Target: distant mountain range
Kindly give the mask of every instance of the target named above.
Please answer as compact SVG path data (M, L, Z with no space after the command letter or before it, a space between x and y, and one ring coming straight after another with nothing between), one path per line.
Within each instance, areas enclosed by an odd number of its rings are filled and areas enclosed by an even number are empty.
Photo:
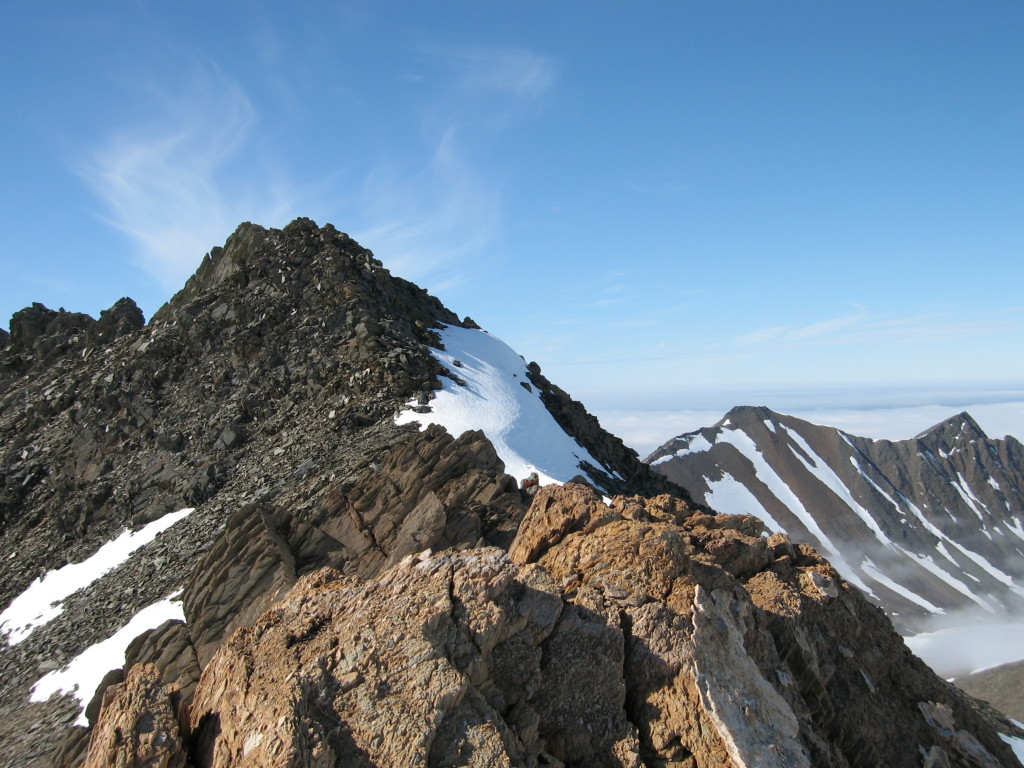
M645 459L658 471L689 490L695 499L722 512L756 514L771 528L810 543L888 612L896 626L905 633L922 629L934 617L961 612L986 616L1024 613L1024 494L1024 449L1016 438L989 439L970 415L962 412L905 441L874 440L757 407L743 406L732 409L716 425L678 436L660 447Z

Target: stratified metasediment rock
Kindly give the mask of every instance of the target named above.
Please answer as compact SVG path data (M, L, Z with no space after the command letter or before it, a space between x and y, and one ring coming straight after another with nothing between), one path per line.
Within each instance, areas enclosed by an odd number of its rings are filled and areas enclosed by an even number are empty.
M586 486L544 487L534 499L508 552L491 546L410 554L367 580L326 568L301 577L282 600L224 642L205 667L190 708L190 759L199 766L630 766L765 768L876 766L1013 766L1013 754L964 696L911 655L884 616L810 548L795 546L784 536L760 537L755 518L706 514L672 498L617 497L610 506ZM89 759L101 759L103 744L94 740Z

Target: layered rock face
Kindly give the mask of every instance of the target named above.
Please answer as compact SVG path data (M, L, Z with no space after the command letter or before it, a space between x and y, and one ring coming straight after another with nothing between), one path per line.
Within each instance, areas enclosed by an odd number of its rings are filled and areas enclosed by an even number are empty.
M145 729L161 723L166 764L180 764L183 743L188 764L203 766L750 766L1008 766L1017 764L1009 748L965 697L911 656L882 613L811 549L780 534L765 538L755 517L706 514L673 497L616 497L609 506L587 486L544 487L532 501L508 550L486 545L408 555L367 579L326 568L301 577L280 601L221 643L205 667L189 707L179 709L182 733L172 727L176 693L155 687L152 666L107 691L86 764L112 764L129 747L157 759ZM118 744L110 742L107 723L125 724Z
M0 629L0 765L43 766L78 710L67 697L28 703L34 684L126 625L140 610L180 593L187 622L173 621L139 637L127 650L126 665L151 662L165 684L175 683L186 701L223 638L256 620L302 576L326 565L352 577L371 578L412 551L486 544L507 548L527 503L482 433L451 436L440 430L395 426L394 415L411 401L428 406L448 372L431 354L442 325L463 325L459 318L420 288L389 274L369 252L332 227L301 218L279 231L245 223L204 261L194 277L146 326L131 300L122 300L98 319L35 305L14 315L10 334L0 336L0 543L0 607L6 607L42 574L91 556L126 529L137 529L185 507L196 510L118 566L62 600L60 617L29 628L19 641ZM562 391L547 383L544 400L575 439L603 464L610 491L656 493L676 486L650 470ZM58 763L71 765L84 753L84 734L77 728L59 751ZM125 677L111 672L99 690ZM88 710L94 723L100 696Z
M696 500L723 511L757 514L772 528L814 545L848 578L870 594L904 632L920 629L934 616L955 612L991 617L1024 611L1024 449L1015 438L989 439L967 413L952 418L909 440L894 442L859 437L760 408L733 408L717 426L673 438L647 458L656 470L688 488Z

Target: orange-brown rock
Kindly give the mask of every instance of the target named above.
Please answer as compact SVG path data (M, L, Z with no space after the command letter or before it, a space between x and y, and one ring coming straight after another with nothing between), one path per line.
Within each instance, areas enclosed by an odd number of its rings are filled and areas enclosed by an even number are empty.
M176 689L164 685L155 666L147 664L133 666L123 683L109 687L105 693L100 718L93 728L88 754L81 768L184 768L187 763L175 707Z
M540 719L534 705L544 678L540 647L555 627L561 613L561 598L538 587L551 586L540 577L521 574L500 550L491 548L406 559L368 583L325 570L300 580L287 599L247 629L238 632L222 647L204 673L191 709L197 762L202 766L253 765L439 766L444 765L501 766L536 765L543 746L537 735ZM601 747L611 751L632 734L623 717L618 728ZM621 703L623 690L600 691L600 699Z
M493 546L410 554L368 580L326 568L300 578L284 599L222 645L205 668L190 709L189 759L197 766L527 766L689 768L891 768L1014 766L1017 762L987 716L910 654L885 617L811 549L793 545L783 537L762 538L751 519L698 514L654 500L616 499L610 507L587 487L542 488L525 517L509 554Z
M570 533L590 531L607 521L617 518L619 514L606 506L599 495L590 487L580 484L571 483L564 486L551 485L541 488L536 494L509 549L509 555L513 562L520 563L534 561L552 546Z

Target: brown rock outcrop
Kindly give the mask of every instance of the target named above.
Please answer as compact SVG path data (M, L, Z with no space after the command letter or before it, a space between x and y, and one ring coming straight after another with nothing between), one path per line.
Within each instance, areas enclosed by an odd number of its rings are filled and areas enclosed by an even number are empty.
M543 489L535 498L509 551L484 546L409 555L367 580L326 568L301 577L285 598L223 644L203 671L190 711L190 759L198 766L616 766L674 768L729 768L987 766L1018 764L985 715L909 653L886 619L810 548L794 546L783 536L761 538L752 519L709 516L669 499L616 498L608 507L588 488L570 485Z
M233 635L207 667L191 708L197 762L204 766L230 766L242 761L251 766L320 765L377 766L457 765L514 766L530 764L521 734L529 740L536 717L524 701L518 702L518 728L502 717L508 704L494 672L496 649L512 640L535 648L550 632L560 613L543 608L559 601L555 595L536 594L515 580L517 570L498 549L481 549L466 553L407 559L369 583L324 569L300 581L286 599L252 626Z
M456 439L437 426L421 432L409 432L366 469L346 480L309 514L299 518L271 505L246 505L228 520L224 533L194 569L184 595L184 607L200 667L207 664L222 641L236 629L250 625L293 586L301 574L326 565L347 574L368 577L409 554L429 549L464 548L482 542L507 543L525 506L514 479L504 473L502 464L482 432L468 432Z
M186 760L175 705L178 698L176 689L169 689L160 681L158 672L153 665L137 665L131 670L123 683L107 688L100 717L93 730L88 754L81 768L185 768Z

